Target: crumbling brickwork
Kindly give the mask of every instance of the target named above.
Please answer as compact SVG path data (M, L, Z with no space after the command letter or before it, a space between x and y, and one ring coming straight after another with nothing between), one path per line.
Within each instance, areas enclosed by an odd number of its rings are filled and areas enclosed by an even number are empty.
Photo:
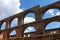
M60 10L60 1L56 2L52 4L42 7L39 6L39 5L29 9L17 14L4 19L0 21L0 27L1 29L1 25L5 22L6 22L6 26L5 30L0 30L0 39L2 36L2 39L6 40L10 39L17 40L60 40L60 28L48 30L45 30L45 28L47 25L48 24L51 22L56 21L60 22L60 15L58 16L52 17L47 19L43 19L43 16L45 12L49 9L55 8L59 10ZM24 23L24 17L29 13L31 12L35 14L35 20L37 21L25 24ZM36 32L28 33L24 33L24 30L28 27L30 26L34 26L36 30ZM17 18L18 20L18 26L11 28L9 27L11 27L11 23L13 20L14 19ZM12 31L15 30L16 31L16 35L12 36L10 36L11 31ZM56 33L53 32L57 31L56 32ZM30 36L28 36L29 33ZM26 37L23 36L26 35ZM52 33L51 34L51 32L52 32Z

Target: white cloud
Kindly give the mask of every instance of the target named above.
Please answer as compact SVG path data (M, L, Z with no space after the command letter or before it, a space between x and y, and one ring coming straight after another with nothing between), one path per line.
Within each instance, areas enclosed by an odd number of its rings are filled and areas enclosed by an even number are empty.
M49 13L52 15L50 16L54 16L54 9L50 9L46 12Z
M25 17L24 20L24 24L29 23L35 21L35 19L31 17Z
M48 14L49 12L52 17L54 16L56 16L60 15L60 10L54 9L49 9L47 12ZM55 12L56 11L58 12ZM55 15L55 13L56 13L56 14Z
M49 9L48 11L49 13L53 13L55 11L53 9Z
M35 32L36 31L34 27L30 26L24 31L24 33L31 32Z
M0 0L0 20L10 16L15 14L19 12L20 12L24 11L18 7L22 5L21 4L19 0Z
M56 16L60 15L60 12L56 12Z

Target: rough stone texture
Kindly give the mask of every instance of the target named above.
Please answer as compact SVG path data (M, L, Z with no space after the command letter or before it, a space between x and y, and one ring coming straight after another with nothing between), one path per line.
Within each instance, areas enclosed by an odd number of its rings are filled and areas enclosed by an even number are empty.
M55 8L56 8L60 10L60 1L59 1L57 2L56 2L52 4L45 6L41 8L40 9L39 5L29 9L17 14L7 18L0 21L0 27L1 29L1 25L4 23L2 22L6 22L6 29L4 30L0 30L0 37L1 39L8 40L10 37L12 39L13 37L13 40L60 40L60 28L48 30L45 30L45 28L47 25L48 24L51 22L56 21L60 22L60 14L59 16L51 17L53 18L43 19L44 12L45 13L48 9ZM24 17L29 13L31 12L35 14L35 18L36 20L37 21L33 22L27 24L24 24ZM36 31L37 32L28 33L24 33L24 31L27 27L31 26L35 27ZM18 18L18 26L11 28L10 27L12 20L16 18ZM10 36L10 34L14 29L16 31L16 35ZM25 38L24 36L25 34ZM55 32L56 32L56 33L55 34ZM31 36L28 36L29 35Z

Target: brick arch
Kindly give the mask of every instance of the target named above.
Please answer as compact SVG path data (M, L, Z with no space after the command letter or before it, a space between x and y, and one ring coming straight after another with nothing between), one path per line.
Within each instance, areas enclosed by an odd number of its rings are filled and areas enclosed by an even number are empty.
M25 29L24 31L26 34L25 30L26 32L27 28L32 27L35 29L36 32L36 28L34 26L30 26L26 28ZM28 31L27 33L29 33Z
M22 16L21 14L19 18L18 16L19 21L19 25L22 24L24 24L24 19L26 15L30 13L34 13L35 14L32 10L26 10L28 11L24 11L22 14Z
M3 21L0 26L0 30L3 30L1 28L4 23L5 23L3 31L5 28L6 30L6 25L7 25L5 21Z
M11 26L12 21L16 18L18 19L18 17L17 16L14 16L10 17L10 19L6 20L8 25L7 25L6 29L10 28ZM8 28L8 26L9 26L9 27Z
M12 30L10 33L11 35L11 32L15 31L16 33L16 30ZM13 35L13 34L12 33L12 35ZM15 35L16 35L16 34L15 33Z
M60 22L60 21L56 20L57 21L52 21L47 24L46 24L44 28L50 23L55 22Z
M48 23L49 24L50 22L57 21L60 22L60 16L55 16L56 17L48 18L48 19L44 19L44 20L42 20L43 23L42 24L44 29ZM44 24L44 25L43 25Z
M28 27L24 27L23 30L23 35L25 30L25 29L31 26L26 26ZM32 25L32 27L33 27L36 29L34 30L38 29L36 27Z
M25 18L25 16L30 13L32 13L36 15L33 11L31 11L27 12L26 14L24 14L23 18Z
M51 17L54 17L55 15L52 16L51 14L50 17L47 17L46 18L44 16L47 15L48 13L47 14L48 10L51 10L49 9L47 10L43 15L43 19L51 18ZM59 12L60 10L56 8L52 8L52 10L51 11L54 10L54 11L58 11ZM56 16L58 16L57 14ZM55 12L56 13L56 12ZM50 14L50 13L49 13ZM54 14L54 13L53 13ZM49 16L49 15L48 16Z
M37 15L38 17L40 9L39 8L41 7L37 6L38 7L34 8L24 11L21 16L21 19L24 19L27 14L31 13L35 14L35 19L38 20ZM37 8L37 9L36 10L36 8Z
M10 25L12 25L12 22L16 19L17 19L16 21L18 22L18 19L19 18L13 18L11 21ZM9 28L13 27L14 26L9 26L11 27ZM18 23L17 24L18 27Z
M3 21L1 22L0 23L0 28L1 30L1 25L5 22Z
M14 30L16 31L16 35L12 35L12 36L17 37L22 37L22 30L24 29L18 28L19 29L14 28L12 29L6 30L4 33L4 38L9 38L10 37L10 33Z
M6 33L7 34L7 38L9 38L11 35L10 34L12 31L14 31L14 29L10 30L7 31L8 33ZM16 30L15 31L16 31ZM17 33L17 32L16 32ZM15 36L16 36L16 35Z
M37 13L38 15L40 10L39 4L38 7L37 5L35 9L35 7L31 8L28 10L24 11L22 15L24 16L22 16L23 18L29 13L34 13L36 17Z
M25 24L25 19L27 15L31 14L32 15L33 14L33 17L31 17L32 18L32 20L30 18L27 21L30 19L31 21L27 23L29 23L37 20L35 19L35 14L33 12L31 12L25 15L25 17L24 17L24 24ZM34 18L33 17L34 17Z
M10 18L11 23L15 18L19 18L17 17L14 17Z
M42 8L43 11L42 12L41 14L42 14L42 18L46 11L50 9L57 9L60 10L60 6L57 5L48 5L47 7ZM43 13L43 14L42 13Z
M14 18L10 21L10 27L11 29L12 22L16 19L17 19L18 22L18 18ZM17 24L18 26L18 23Z
M49 29L59 28L60 25L59 24L60 24L60 22L57 21L53 21L53 22L48 23L48 25L46 26L45 30L48 30ZM49 24L49 25L53 23L56 23L57 25L59 25L59 26L56 26L56 25L55 26L51 26L51 28L47 28ZM58 22L59 24L57 24ZM49 27L50 27L50 26ZM46 28L47 28L47 29Z

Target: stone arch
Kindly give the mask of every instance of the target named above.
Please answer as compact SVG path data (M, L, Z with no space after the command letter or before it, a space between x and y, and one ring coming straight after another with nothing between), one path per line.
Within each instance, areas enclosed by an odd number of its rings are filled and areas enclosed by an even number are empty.
M28 26L30 27L26 27L23 34L23 37L29 37L33 35L30 33L35 33L36 32L36 28L32 26Z
M4 30L6 27L6 22L3 22L1 26L1 30Z
M12 38L16 37L17 32L15 31L17 30L11 30L10 32L9 30L8 39L12 39Z
M23 12L25 13L22 14L23 16L22 15L23 19L28 13L32 13L36 14L34 10L33 12L33 8L31 11L30 9Z
M44 29L50 22L54 22L55 21L60 22L60 16L57 16L55 17L50 18L43 20L44 27L43 25Z
M60 28L60 22L54 21L52 22L50 22L45 28L45 30L57 28Z
M42 16L42 18L44 14L47 10L52 9L56 9L60 10L60 6L54 5L51 5L47 6L41 9L43 10L42 13L43 13Z
M24 33L35 32L36 31L35 27L31 26L27 27L24 31Z
M54 9L56 8L52 9L48 9L45 13L44 12L43 19L49 18L60 15L60 10L58 9Z
M11 24L10 28L14 27L18 25L18 18L14 18L11 23Z
M24 18L24 24L29 23L35 21L35 13L31 12L27 14L26 14ZM27 21L28 21L28 22L27 23Z
M14 30L13 29L10 33L10 35L16 35L16 31Z
M24 24L24 20L25 16L29 13L34 13L35 15L36 20L38 20L37 15L38 17L40 9L39 4L38 6L31 8L20 13L23 13L18 16L21 16L17 18L19 18L19 24ZM36 11L37 11L37 12L36 13Z

